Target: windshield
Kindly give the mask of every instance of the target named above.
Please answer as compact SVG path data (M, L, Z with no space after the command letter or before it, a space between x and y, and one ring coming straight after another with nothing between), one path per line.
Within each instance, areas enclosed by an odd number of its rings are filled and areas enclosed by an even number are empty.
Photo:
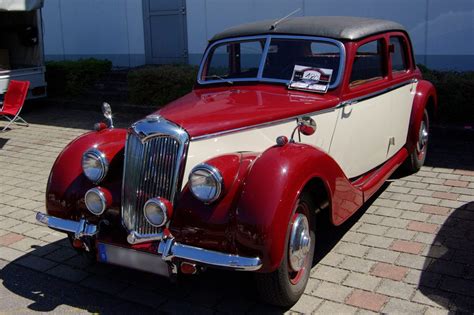
M338 83L343 62L343 45L339 42L325 39L295 38L273 35L260 38L244 39L231 41L227 40L213 44L208 51L201 67L198 81L203 84L221 82L233 83L235 81L264 81L288 83L291 79L296 66L307 67L332 70L333 74L330 81L330 87L335 87Z

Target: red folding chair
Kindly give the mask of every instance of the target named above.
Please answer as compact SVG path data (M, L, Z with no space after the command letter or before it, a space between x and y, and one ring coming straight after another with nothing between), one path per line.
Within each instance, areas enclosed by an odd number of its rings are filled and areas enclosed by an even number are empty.
M29 125L24 119L19 116L21 110L24 104L27 95L30 82L28 81L19 81L11 80L4 98L3 105L0 109L0 116L5 118L10 122L0 131L4 131L13 123L18 124L18 120L19 121L27 126Z

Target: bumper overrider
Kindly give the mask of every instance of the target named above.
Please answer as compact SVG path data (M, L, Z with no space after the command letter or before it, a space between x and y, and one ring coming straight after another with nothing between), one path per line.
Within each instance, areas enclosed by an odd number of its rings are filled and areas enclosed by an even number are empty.
M114 263L132 268L149 271L164 275L160 268L156 270L151 266L140 266L143 264L171 264L175 260L195 263L201 265L243 271L254 271L258 270L263 266L260 257L246 257L214 251L178 243L172 236L162 237L155 255L136 251L132 249L122 248L112 245L99 243L98 248L98 260L104 262ZM77 221L63 219L51 216L38 212L36 216L36 220L52 229L74 235L75 240L87 237L95 239L99 232L99 227L88 222L84 219ZM129 255L136 254L133 259L125 261L122 257Z

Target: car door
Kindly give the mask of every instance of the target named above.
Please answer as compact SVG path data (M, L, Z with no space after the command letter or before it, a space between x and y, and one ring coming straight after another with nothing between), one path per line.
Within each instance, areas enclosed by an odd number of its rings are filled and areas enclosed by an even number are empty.
M400 33L396 33L389 37L389 42L390 62L389 64L391 71L390 75L392 83L393 89L390 93L391 101L390 117L389 121L390 131L390 145L387 154L387 159L396 154L405 144L406 142L411 112L416 89L417 82L412 80L414 67L409 52L409 42L404 34Z
M356 52L353 59L351 72L346 95L346 101L342 103L339 109L334 135L330 146L329 153L339 164L348 178L355 178L377 167L385 162L389 148L389 138L390 132L388 124L391 107L391 95L384 92L389 85L387 57L388 53L386 39L382 36L365 40L355 45Z

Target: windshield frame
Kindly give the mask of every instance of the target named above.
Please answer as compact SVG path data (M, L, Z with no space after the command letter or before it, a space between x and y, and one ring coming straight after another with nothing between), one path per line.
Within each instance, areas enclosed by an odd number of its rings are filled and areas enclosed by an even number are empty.
M324 37L308 36L282 35L257 35L255 36L248 36L228 38L216 41L207 47L199 68L197 79L198 84L203 85L230 82L264 82L289 84L291 80L269 78L263 77L264 66L267 58L270 45L272 39L297 39L324 42L328 42L337 46L340 50L340 61L336 79L334 83L329 86L329 89L334 89L341 83L345 67L346 55L345 45L340 41L333 39ZM225 78L225 81L220 79L210 80L202 80L202 75L206 64L210 61L208 57L213 48L218 45L230 42L249 41L254 40L258 40L260 39L265 39L265 44L262 52L262 56L259 65L258 73L256 77L242 78Z

